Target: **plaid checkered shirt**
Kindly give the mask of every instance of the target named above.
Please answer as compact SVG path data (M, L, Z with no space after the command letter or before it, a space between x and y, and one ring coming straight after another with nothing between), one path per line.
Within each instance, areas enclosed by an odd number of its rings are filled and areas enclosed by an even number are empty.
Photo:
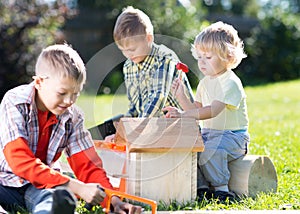
M16 187L24 185L28 182L14 174L5 159L3 152L4 147L9 143L21 137L27 141L29 147L34 154L37 150L39 133L38 128L38 115L34 97L35 97L35 88L33 83L27 85L23 85L13 89L8 92L3 99L1 105L0 127L1 131L0 138L0 144L1 148L0 153L0 184L7 186L14 186ZM57 117L59 123L53 124L52 133L49 143L46 164L51 166L65 149L68 158L69 157L94 146L92 138L88 131L84 129L82 112L73 104L66 112Z
M161 109L166 106L173 106L182 109L178 101L170 91L173 80L179 75L179 71L175 68L176 64L179 60L175 53L164 45L153 44L151 52L142 63L135 63L129 59L126 60L123 68L124 78L127 91L127 95L129 100L129 109L126 116L133 117L158 117L163 115ZM185 73L182 74L182 79L186 87L187 94L191 101L193 101L193 93Z

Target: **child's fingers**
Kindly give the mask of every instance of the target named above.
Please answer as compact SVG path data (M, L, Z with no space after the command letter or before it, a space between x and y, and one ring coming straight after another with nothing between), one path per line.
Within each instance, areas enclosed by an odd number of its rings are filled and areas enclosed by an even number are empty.
M173 91L175 91L177 89L178 85L179 84L175 81L177 80L173 81L172 86L171 86Z
M175 107L169 106L166 107L165 107L161 110L164 111L169 111L173 108Z
M173 107L169 106L162 109L162 110L165 116L165 118L170 118L170 112L172 108Z
M170 112L168 112L165 114L165 118L170 118L171 116L170 117Z
M104 141L107 142L114 142L115 134L111 134L113 135L109 135L105 137Z
M172 93L175 95L176 95L179 85L180 81L177 77L173 82L171 88Z

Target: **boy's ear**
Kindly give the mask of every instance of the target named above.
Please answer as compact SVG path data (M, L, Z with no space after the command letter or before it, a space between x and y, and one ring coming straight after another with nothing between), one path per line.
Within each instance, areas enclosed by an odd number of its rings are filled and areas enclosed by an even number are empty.
M154 36L151 34L147 34L146 37L148 43L153 43L154 39Z
M34 76L32 77L34 80L34 84L36 89L39 90L41 89L41 84L43 80L44 79L39 76Z
M228 54L227 57L228 63L226 64L234 64L235 60L234 56L233 56L230 54Z

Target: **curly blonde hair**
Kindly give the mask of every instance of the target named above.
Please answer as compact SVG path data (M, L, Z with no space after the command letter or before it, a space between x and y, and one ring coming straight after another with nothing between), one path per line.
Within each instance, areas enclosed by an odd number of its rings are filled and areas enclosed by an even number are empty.
M239 38L237 30L231 25L219 21L219 22L214 23L202 30L196 37L192 46L192 52L194 57L197 58L196 49L204 52L208 52L210 51L218 55L221 60L227 63L227 69L234 69L239 65L243 58L246 58L247 56L244 52L244 45L243 41Z

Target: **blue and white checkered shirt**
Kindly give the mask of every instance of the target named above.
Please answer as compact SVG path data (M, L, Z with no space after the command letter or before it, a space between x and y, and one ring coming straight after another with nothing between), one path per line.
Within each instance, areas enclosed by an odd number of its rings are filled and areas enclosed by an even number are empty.
M142 63L135 63L129 59L125 61L123 69L125 83L127 90L127 94L129 101L129 110L125 116L134 117L158 117L163 115L161 109L166 106L173 106L182 109L178 101L170 91L173 80L179 75L179 71L175 68L176 64L179 60L175 53L164 45L153 44L151 52ZM185 73L182 74L182 79L187 89L186 90L191 101L193 101L193 93Z

